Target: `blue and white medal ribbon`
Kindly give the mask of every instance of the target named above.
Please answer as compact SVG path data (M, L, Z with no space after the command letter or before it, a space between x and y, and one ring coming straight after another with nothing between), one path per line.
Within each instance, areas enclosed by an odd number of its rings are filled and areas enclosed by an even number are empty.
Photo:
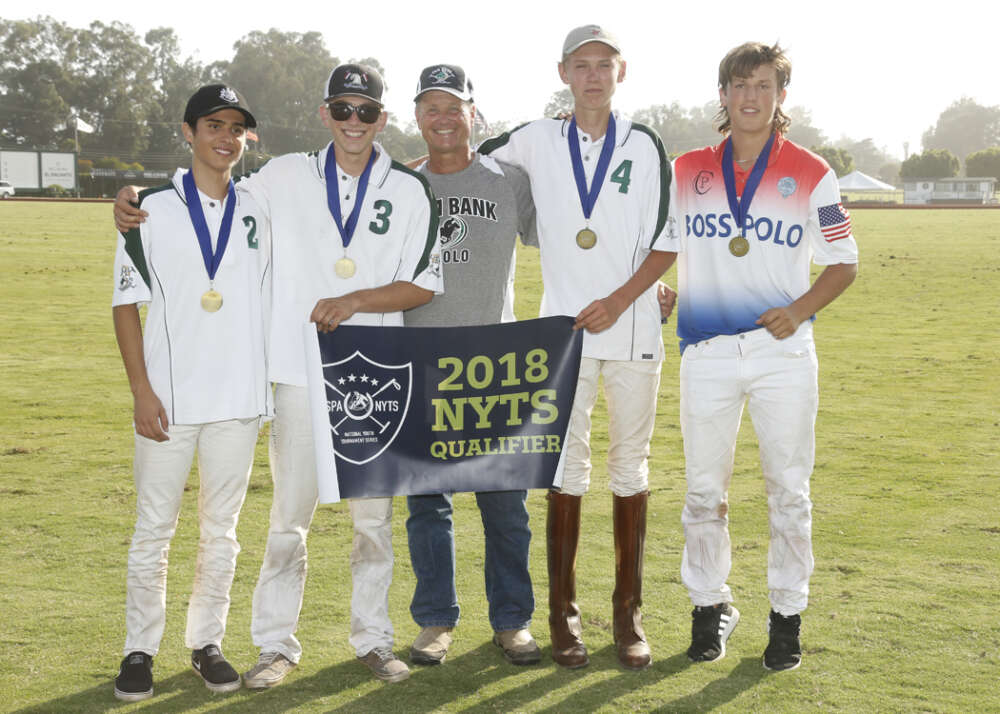
M591 249L597 243L597 236L589 226L589 220L606 176L616 141L616 126L615 117L611 113L603 144L596 167L592 183L588 191L579 143L579 138L575 116L571 119L568 134L568 138L572 167L583 212L586 223L586 227L578 232L576 239L578 246L584 249Z
M336 167L335 146L331 142L325 161L324 173L326 180L326 190L328 207L340 234L344 250L344 256L335 262L334 270L338 277L346 279L352 277L357 269L354 261L346 255L346 251L353 237L355 231L371 173L376 157L376 152L373 146L367 164L359 179L354 204L345 226L341 209Z
M236 203L234 186L232 180L229 181L225 206L214 253L211 244L211 237L201 204L201 199L190 169L182 178L182 181L188 213L197 237L210 283L209 289L201 296L201 307L208 312L216 312L221 308L223 301L222 295L214 289L214 279L228 244Z
M773 131L770 137L758 156L751 172L747 179L741 198L737 199L735 184L735 173L733 167L733 153L731 136L726 142L723 150L722 165L723 174L727 197L733 219L738 227L739 234L729 242L729 252L736 257L743 257L749 252L749 243L744 234L747 228L746 223L751 202L764 174L775 138Z

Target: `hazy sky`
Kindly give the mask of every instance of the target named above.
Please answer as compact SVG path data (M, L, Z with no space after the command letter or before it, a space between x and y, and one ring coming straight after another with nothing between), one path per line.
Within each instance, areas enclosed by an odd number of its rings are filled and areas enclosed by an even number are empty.
M204 62L230 58L233 43L251 30L321 31L331 54L342 59L374 56L386 67L387 105L405 124L412 115L412 94L420 68L439 61L464 65L476 88L477 104L488 118L521 121L538 117L553 92L563 87L555 70L564 36L573 26L600 23L619 35L628 73L615 98L615 106L627 113L653 104L677 102L686 107L716 99L717 64L728 49L746 40L780 41L794 62L786 105L809 108L813 124L833 140L845 135L855 139L872 138L877 145L902 159L904 142L909 141L911 153L920 150L921 135L954 100L966 95L985 105L1000 105L1000 80L997 76L996 41L1000 18L997 2L972 1L932 4L886 0L838 0L831 2L740 3L729 0L686 2L596 2L550 3L543 0L478 3L429 2L327 3L328 9L306 10L301 3L210 3L179 0L157 3L87 3L64 0L33 0L30 12L21 3L4 9L4 15L21 19L45 14L78 28L94 20L127 22L141 34L154 27L173 26L185 52Z

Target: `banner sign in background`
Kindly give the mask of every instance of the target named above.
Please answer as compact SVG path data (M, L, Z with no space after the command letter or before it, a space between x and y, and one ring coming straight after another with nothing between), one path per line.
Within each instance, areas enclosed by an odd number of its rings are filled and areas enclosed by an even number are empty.
M313 324L305 327L310 401L316 450L320 502L327 503L347 498L426 494L459 491L487 491L544 488L561 485L562 453L578 376L583 334L572 330L572 317L546 318L478 327L428 328L341 326L331 333L317 333Z

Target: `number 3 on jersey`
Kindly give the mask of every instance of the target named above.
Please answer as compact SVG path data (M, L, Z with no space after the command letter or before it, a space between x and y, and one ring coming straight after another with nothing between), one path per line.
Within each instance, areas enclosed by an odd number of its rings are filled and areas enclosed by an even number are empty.
M378 211L374 220L370 222L369 229L373 234L382 235L388 231L390 224L389 217L392 213L393 208L391 202L384 200L376 200L373 207Z
M632 166L632 161L626 159L615 169L611 176L610 182L619 184L619 193L627 194L630 181L630 174Z

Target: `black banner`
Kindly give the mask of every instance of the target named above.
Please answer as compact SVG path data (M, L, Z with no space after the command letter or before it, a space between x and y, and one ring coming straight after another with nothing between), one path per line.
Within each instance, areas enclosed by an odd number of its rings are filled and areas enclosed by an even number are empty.
M547 488L561 483L562 449L569 422L581 357L582 333L572 331L572 317L546 318L478 327L429 328L342 326L325 335L307 327L309 384L321 503L350 498L453 492Z

